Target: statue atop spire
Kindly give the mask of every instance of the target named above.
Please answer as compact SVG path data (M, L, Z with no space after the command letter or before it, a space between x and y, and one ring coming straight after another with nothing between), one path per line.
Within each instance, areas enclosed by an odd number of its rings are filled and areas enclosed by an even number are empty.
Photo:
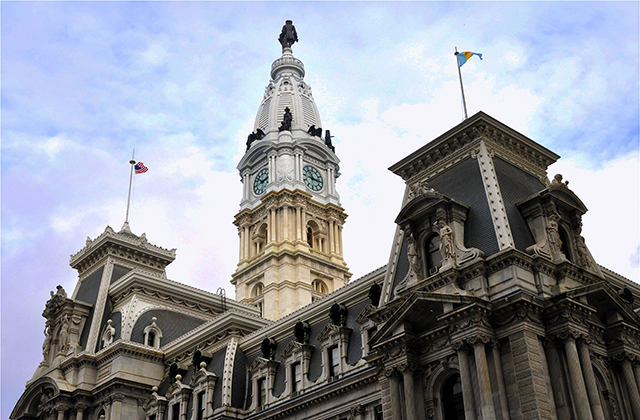
M298 38L296 30L291 20L286 20L286 22L282 29L281 33L279 37L279 42L282 44L283 52L285 48L290 48L294 43L298 41Z

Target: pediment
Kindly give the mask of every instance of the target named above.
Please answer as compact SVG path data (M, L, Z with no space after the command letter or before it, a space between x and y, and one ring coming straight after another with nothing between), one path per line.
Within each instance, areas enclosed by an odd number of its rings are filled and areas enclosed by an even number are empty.
M596 313L601 316L615 312L624 320L640 327L640 316L635 312L630 304L622 298L619 294L612 286L605 282L602 282L567 292L567 297L572 298L582 298L586 297L589 304L597 309ZM606 321L602 323L607 325Z
M561 202L570 207L578 211L582 214L586 213L588 210L584 204L577 196L574 192L569 189L566 185L562 184L554 184L547 188L547 190L542 192L541 195L548 194L552 196Z
M357 316L356 323L357 323L361 325L369 321L370 320L369 318L370 314L371 314L377 310L377 307L371 304L368 304L362 311L358 317Z
M285 359L291 355L296 352L302 352L306 349L313 349L313 346L303 344L293 340L287 346L284 350L281 355Z
M249 368L250 372L255 372L255 371L271 367L277 366L278 362L266 359L262 357L258 356L254 361Z
M320 342L324 341L328 339L333 336L338 335L342 333L350 333L353 329L346 327L342 327L329 323L324 328L318 336L317 339Z
M435 190L426 188L422 185L417 187L411 187L408 198L409 200L404 206L396 218L395 223L401 226L405 225L409 221L418 221L423 219L430 214L434 214L437 208L449 209L454 208L460 213L467 214L470 207L466 205L435 191ZM412 190L417 191L412 194Z
M206 368L200 368L193 376L191 382L192 386L202 381L204 381L218 378L216 374L212 372L207 371Z
M417 334L440 327L439 317L444 314L444 304L447 303L461 306L476 302L476 298L469 296L436 294L418 291L411 294L387 321L379 328L377 333L371 339L370 345L373 346L391 337L404 327L406 323L411 324L412 333Z

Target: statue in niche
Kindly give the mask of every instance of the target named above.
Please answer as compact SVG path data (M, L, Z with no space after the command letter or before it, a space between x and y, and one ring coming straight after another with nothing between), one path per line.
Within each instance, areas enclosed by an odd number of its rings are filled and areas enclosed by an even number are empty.
M60 346L60 350L64 352L68 349L69 329L69 320L66 314L62 318L58 338Z
M455 259L455 247L453 239L453 230L441 219L436 222L436 226L439 230L440 240L441 238L440 249L444 261L452 258Z
M281 32L278 39L283 49L285 48L289 48L296 42L298 42L298 38L296 30L291 20L286 20L285 25L283 25Z
M550 248L552 255L556 255L561 254L562 242L558 231L560 216L557 211L555 206L552 202L551 207L552 209L550 213L547 217L547 235L549 243Z
M104 333L103 338L103 347L105 347L113 343L116 331L114 327L112 327L112 320L108 320L107 322L107 326Z
M331 138L334 137L330 135L330 131L326 129L325 134L325 145L334 152L335 152L335 148L332 144Z
M279 132L286 131L291 131L292 121L293 121L293 117L289 108L287 106L284 111L283 121L282 122L279 128Z
M408 228L407 243L407 253L409 265L409 272L408 277L417 277L419 271L418 260L417 243L414 236L412 231Z

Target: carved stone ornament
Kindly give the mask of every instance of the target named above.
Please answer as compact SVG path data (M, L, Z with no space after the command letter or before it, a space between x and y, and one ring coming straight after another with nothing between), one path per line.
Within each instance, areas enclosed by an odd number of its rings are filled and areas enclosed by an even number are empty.
M417 197L423 195L428 192L435 193L434 189L429 187L427 181L419 181L419 182L409 185L409 190L407 194L407 201L411 201Z

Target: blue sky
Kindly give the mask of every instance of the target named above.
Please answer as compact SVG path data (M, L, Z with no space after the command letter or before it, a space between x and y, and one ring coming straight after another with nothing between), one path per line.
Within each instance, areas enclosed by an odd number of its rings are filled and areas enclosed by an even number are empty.
M44 302L59 283L71 294L77 275L68 265L68 258L109 225L118 231L124 221L131 151L151 169L135 178L131 226L134 233L146 232L149 242L177 250L177 260L166 269L169 278L211 291L223 286L233 296L230 280L238 259L237 233L231 222L238 209L242 188L235 166L240 159L274 61L282 52L276 38L285 19L293 19L301 41L294 45L294 55L303 61L324 128L331 129L342 169L337 188L348 217L344 232L345 258L355 279L387 263L404 184L386 168L458 123L463 119L454 48L484 53L482 62L474 57L462 68L469 114L484 111L562 156L548 174L562 173L590 211L585 215L583 235L597 262L638 282L639 17L638 2L314 2L296 3L274 2L2 2L2 94L2 417L6 419L41 358Z

